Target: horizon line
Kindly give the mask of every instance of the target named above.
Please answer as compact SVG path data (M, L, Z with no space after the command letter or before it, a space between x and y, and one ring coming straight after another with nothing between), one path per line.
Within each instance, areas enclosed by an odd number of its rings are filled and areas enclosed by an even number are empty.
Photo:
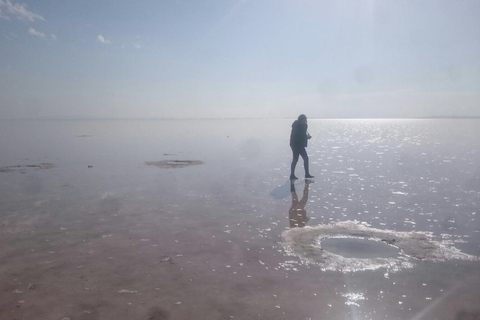
M143 117L127 118L129 117L121 118L111 118L93 117L91 118L0 118L0 121L8 121L19 120L32 121L36 120L41 121L108 121L119 120L117 121L126 120L143 120L141 121L150 120L287 120L296 119L296 117L157 117L149 118ZM476 116L456 116L438 115L436 116L428 116L406 117L309 117L308 120L397 120L406 119L404 120L413 119L480 119L480 115Z

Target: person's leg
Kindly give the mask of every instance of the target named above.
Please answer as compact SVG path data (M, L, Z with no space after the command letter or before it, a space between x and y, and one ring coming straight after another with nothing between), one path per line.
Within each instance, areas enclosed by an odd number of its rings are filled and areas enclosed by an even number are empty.
M291 172L290 179L297 179L297 177L295 175L295 168L299 158L300 152L299 154L298 150L292 148L293 156L293 157L291 165Z
M300 151L300 155L302 156L304 163L305 174L305 178L312 178L315 176L310 175L309 168L309 158L305 148L302 148Z

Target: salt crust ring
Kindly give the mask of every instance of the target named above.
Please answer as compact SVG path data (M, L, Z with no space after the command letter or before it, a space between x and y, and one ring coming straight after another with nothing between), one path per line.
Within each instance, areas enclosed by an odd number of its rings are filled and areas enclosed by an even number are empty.
M332 224L290 229L283 232L282 236L284 240L282 244L287 254L300 258L301 263L320 266L323 271L331 271L352 272L384 268L391 272L395 272L407 268L412 268L414 259L420 260L441 261L457 259L464 260L479 261L478 257L463 253L458 249L449 245L444 241L440 242L432 240L432 232L402 232L372 228L368 224L355 221L343 221ZM357 238L384 242L387 245L391 245L401 250L397 258L373 258L369 259L347 258L322 249L320 243L323 238Z

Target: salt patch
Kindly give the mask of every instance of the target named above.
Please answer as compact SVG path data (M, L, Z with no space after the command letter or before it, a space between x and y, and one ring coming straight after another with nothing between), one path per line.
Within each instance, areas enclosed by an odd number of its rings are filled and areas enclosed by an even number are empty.
M131 291L126 289L122 289L117 292L119 293L128 293L130 294L137 293L137 291Z
M476 261L480 260L478 257L466 254L447 243L434 241L431 232L401 232L371 228L367 224L356 221L344 221L331 224L289 229L283 232L282 236L284 240L282 244L287 255L299 257L301 263L317 265L324 271L331 271L352 272L385 268L389 272L395 272L402 269L413 267L412 260L442 261L455 259ZM346 257L321 249L321 239L346 237L380 241L387 245L393 246L401 250L398 256L385 258L381 257L364 258Z

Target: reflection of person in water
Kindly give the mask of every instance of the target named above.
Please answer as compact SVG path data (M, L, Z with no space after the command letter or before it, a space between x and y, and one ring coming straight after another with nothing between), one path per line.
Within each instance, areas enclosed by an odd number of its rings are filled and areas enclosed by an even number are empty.
M293 123L290 138L290 144L293 154L293 159L291 165L291 173L290 178L291 180L298 179L295 175L295 168L300 155L304 162L305 178L314 178L309 171L309 159L305 148L307 147L307 142L311 137L307 130L308 127L307 122L307 117L302 114Z
M307 216L305 208L308 198L309 185L311 181L305 179L305 184L302 198L299 202L293 181L291 184L292 203L289 211L289 215L290 227L293 228L297 227L300 228L304 227L309 220Z

